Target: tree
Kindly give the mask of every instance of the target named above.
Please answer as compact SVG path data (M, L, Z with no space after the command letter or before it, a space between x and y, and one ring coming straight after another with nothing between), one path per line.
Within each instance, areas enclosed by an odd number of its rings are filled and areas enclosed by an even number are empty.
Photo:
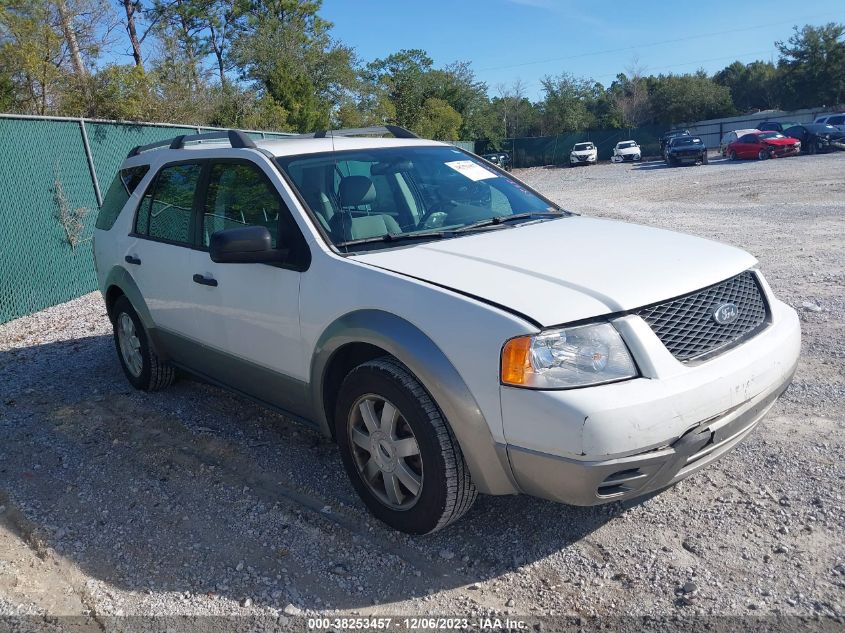
M746 64L736 61L714 75L713 79L717 84L727 87L730 91L733 103L740 112L771 109L777 107L777 71L774 65L769 62L756 61Z
M420 117L415 126L415 130L421 137L441 140L458 140L462 119L461 115L447 101L430 96L424 103Z
M644 72L635 56L630 65L626 68L626 72L619 74L608 90L615 106L622 125L631 128L638 127L648 121L650 117L650 103L648 86L644 76Z
M161 39L165 41L170 55L177 54L187 68L187 75L193 88L199 87L201 71L201 61L207 52L204 31L207 26L203 18L206 3L189 0L155 0L151 13Z
M55 29L56 15L54 7L48 1L12 0L0 4L0 66L4 69L13 85L19 109L25 113L45 115L58 101L65 72L63 66L64 54L62 34Z
M318 129L325 129L329 126L328 113L318 101L314 86L307 75L300 69L295 67L291 64L280 60L269 73L264 82L267 94L287 113L287 123L296 130L302 132L312 131Z
M317 14L322 3L318 0L252 0L245 9L238 25L232 45L232 59L241 71L241 79L254 82L259 91L269 90L271 84L277 101L285 94L298 94L309 101L314 97L313 103L303 103L294 119L302 123L317 119L327 125L334 108L348 96L355 82L353 66L354 57L352 49L332 40L329 33L332 24ZM319 111L316 115L309 114L314 107ZM291 81L286 87L282 81ZM289 103L291 99L283 97Z
M129 40L135 65L143 69L143 59L141 45L147 33L139 37L136 18L142 12L142 8L140 0L117 0L124 12L124 27L127 33Z
M433 62L424 51L417 49L402 50L383 59L377 59L367 64L362 74L362 79L372 87L373 91L382 91L391 102L395 111L395 123L408 128L414 128L426 97L422 79L431 69Z
M777 41L775 45L780 55L778 62L778 76L782 90L783 106L790 108L799 108L821 106L830 106L845 103L845 24L830 23L821 27L805 26L800 30L795 26L793 34L787 42Z
M546 76L541 81L544 93L544 98L541 105L543 112L543 132L547 134L556 134L564 132L581 131L593 126L597 120L591 109L598 97L597 89L601 86L589 79L577 78L565 72L557 77Z
M677 75L671 74L648 78L650 97L652 121L656 123L671 124L730 116L735 112L729 89L714 82L702 71L692 74Z

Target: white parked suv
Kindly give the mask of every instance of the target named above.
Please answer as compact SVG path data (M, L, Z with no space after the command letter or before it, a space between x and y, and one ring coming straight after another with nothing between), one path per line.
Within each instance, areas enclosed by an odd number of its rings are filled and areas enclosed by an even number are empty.
M117 353L128 380L139 390L156 390L171 384L178 369L226 387L307 424L335 439L352 484L374 515L400 531L424 534L444 527L467 512L478 492L497 495L523 493L570 504L589 505L637 497L669 486L723 455L751 432L791 380L799 354L800 330L796 312L774 297L751 254L723 244L663 230L571 214L500 169L467 152L390 127L396 138L373 137L385 129L342 131L271 141L253 141L240 133L199 135L134 149L121 166L97 218L94 248L99 283L114 330Z
M584 165L593 165L597 164L597 147L591 142L582 142L574 145L570 155L570 167L583 164Z
M613 154L611 158L612 162L640 161L642 156L640 147L634 140L618 141L613 150Z

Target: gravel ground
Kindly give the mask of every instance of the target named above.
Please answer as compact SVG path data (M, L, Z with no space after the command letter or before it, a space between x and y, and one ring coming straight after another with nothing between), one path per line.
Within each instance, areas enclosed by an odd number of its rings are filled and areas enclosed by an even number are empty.
M662 494L629 507L574 508L524 497L481 497L461 523L429 537L412 538L389 531L368 516L344 476L335 447L305 429L222 390L186 379L156 395L134 392L121 374L101 298L96 293L0 326L0 615L82 615L97 629L113 615L265 615L275 619L300 614L493 614L526 617L561 614L584 617L634 614L666 621L692 614L834 616L845 615L845 503L842 496L845 413L845 154L669 169L657 164L518 170L516 174L572 211L675 229L735 244L755 254L776 293L800 312L805 340L796 380L755 433L727 457Z

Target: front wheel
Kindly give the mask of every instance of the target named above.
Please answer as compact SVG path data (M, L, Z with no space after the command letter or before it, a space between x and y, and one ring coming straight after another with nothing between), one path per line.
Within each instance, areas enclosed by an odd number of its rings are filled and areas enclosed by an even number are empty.
M707 153L708 152L704 152L702 156L702 164L707 165L709 162L709 157Z
M404 365L390 357L382 357L358 366L349 373L341 385L335 412L335 430L344 466L355 489L374 516L395 529L412 534L425 534L439 530L460 518L472 506L477 494L459 446L440 410L423 387Z
M767 159L771 157L770 156L768 152L766 150L762 149L758 151L758 160L762 161Z

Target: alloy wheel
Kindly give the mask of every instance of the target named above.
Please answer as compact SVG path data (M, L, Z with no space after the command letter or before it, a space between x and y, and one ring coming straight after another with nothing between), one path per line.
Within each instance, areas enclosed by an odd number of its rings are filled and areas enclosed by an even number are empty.
M118 316L118 326L117 328L118 340L121 355L129 372L136 378L140 376L143 368L143 361L140 348L140 342L136 332L134 321L127 313L123 312Z
M407 510L417 502L421 494L423 485L423 466L418 442L409 424L397 407L384 398L375 394L368 394L359 398L352 407L348 419L348 433L351 450L358 473L371 492L385 505L395 510Z

